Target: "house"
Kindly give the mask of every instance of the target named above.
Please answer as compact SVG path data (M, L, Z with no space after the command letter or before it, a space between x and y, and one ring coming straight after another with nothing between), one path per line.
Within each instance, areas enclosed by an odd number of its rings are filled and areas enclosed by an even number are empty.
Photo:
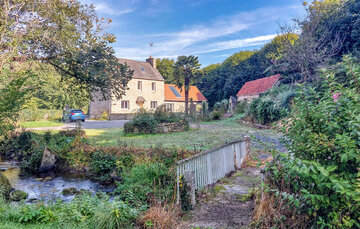
M241 101L246 100L250 101L259 97L260 94L265 92L270 89L278 83L280 78L280 74L272 76L263 78L262 78L255 80L246 82L237 94L237 101Z
M185 87L179 88L172 84L165 84L165 99L164 103L166 104L166 108L171 111L174 112L183 112L185 109ZM202 103L202 102L206 102L207 100L204 96L199 90L196 86L190 86L189 93L189 107L191 103L196 105L196 107L200 107Z
M124 96L120 99L113 98L110 100L101 100L99 96L93 95L93 101L90 102L89 111L90 118L100 117L105 112L109 113L109 118L113 120L120 119L131 119L137 111L142 108L148 110L154 110L159 106L166 103L166 108L174 112L183 112L185 108L184 101L184 90L181 90L173 85L165 84L164 79L156 67L156 59L150 56L145 62L125 59L119 59L119 62L123 64L127 64L134 73L132 79L128 82L127 89ZM195 86L191 86L189 94L189 102L191 97L196 104L207 100Z

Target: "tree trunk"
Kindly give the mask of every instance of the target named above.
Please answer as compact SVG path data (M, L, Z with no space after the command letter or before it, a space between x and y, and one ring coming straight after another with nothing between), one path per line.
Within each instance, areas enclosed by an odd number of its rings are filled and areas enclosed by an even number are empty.
M190 77L185 77L185 81L184 85L185 89L185 114L187 117L188 113L188 107L189 95L190 81Z

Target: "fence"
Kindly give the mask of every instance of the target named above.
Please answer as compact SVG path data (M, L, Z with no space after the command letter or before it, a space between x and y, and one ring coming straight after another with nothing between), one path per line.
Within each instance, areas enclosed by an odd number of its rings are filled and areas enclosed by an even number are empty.
M211 150L205 151L193 156L177 162L177 181L179 181L179 176L187 173L191 173L192 178L191 179L194 187L191 187L195 190L200 190L207 185L212 184L222 178L227 174L241 167L242 162L249 150L250 137L244 137L243 139L231 142L221 146L215 148ZM177 200L179 204L180 200L179 182L177 182Z

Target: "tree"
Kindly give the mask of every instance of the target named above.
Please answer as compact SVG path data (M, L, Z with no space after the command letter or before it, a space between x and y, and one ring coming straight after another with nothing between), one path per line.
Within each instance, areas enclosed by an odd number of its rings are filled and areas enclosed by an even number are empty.
M73 78L75 84L90 91L100 90L105 97L109 98L112 94L119 97L124 94L127 82L130 80L132 71L126 66L120 64L114 54L114 51L108 44L115 41L114 35L103 33L111 21L111 19L98 19L93 6L81 5L80 1L72 0L45 0L41 1L27 0L1 0L0 15L0 72L5 68L11 68L9 65L13 62L35 61L50 64L60 73L63 78Z
M173 68L175 61L171 59L165 58L161 59L157 59L157 63L156 64L157 68L160 73L164 78L165 79L165 83L174 83L173 74L174 74L174 70Z
M193 77L194 77L195 73L196 70L200 68L200 65L198 61L198 57L192 56L179 56L177 59L176 63L174 65L174 79L176 84L180 89L184 84L185 90L185 114L188 115L188 106L189 96L190 82Z
M78 0L43 0L39 1L29 0L0 0L0 94L8 95L28 92L21 87L27 87L29 81L35 76L34 72L42 65L50 65L61 77L62 81L66 81L82 90L86 90L90 94L94 91L100 91L105 99L113 95L119 98L125 93L126 86L133 73L128 66L120 64L114 54L114 50L108 44L116 40L112 34L107 34L103 32L109 25L112 19L98 19L93 6L82 5ZM0 110L2 116L17 110L19 106L4 106ZM18 85L10 92L6 89L12 85ZM21 104L20 96L13 97L18 98L15 102Z

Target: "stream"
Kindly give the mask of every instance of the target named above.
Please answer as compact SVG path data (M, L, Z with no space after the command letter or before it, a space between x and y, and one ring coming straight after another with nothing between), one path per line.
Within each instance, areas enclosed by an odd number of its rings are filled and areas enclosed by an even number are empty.
M1 155L0 157L0 172L8 178L10 183L15 190L20 190L25 191L29 195L27 200L42 200L46 202L60 198L64 201L69 201L75 197L73 196L63 196L61 193L63 189L70 188L75 188L78 190L84 189L94 193L101 191L102 192L112 192L114 188L110 187L104 186L98 183L83 177L69 173L63 173L59 174L55 172L51 172L41 173L36 175L30 176L22 176L19 162L5 160L1 160Z

